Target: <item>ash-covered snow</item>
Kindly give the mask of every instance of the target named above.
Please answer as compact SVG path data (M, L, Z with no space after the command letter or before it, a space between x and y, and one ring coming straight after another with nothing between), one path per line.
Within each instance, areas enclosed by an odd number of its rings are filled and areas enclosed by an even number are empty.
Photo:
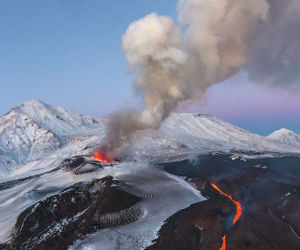
M144 163L125 162L120 164L99 169L93 172L82 175L75 175L70 172L62 171L57 171L46 174L8 189L0 190L0 228L6 228L0 232L0 243L8 239L15 223L18 215L28 207L37 202L51 195L55 195L73 184L83 181L87 181L93 179L99 179L109 175L125 184L120 186L121 189L138 196L143 197L143 201L139 203L138 208L141 212L141 219L134 223L109 229L99 230L100 235L106 234L108 238L116 238L108 244L104 236L101 240L110 249L114 249L115 244L121 244L126 249L139 249L150 244L152 240L156 238L156 234L165 219L177 211L188 206L193 203L198 202L204 199L199 192L181 178L172 175L151 165ZM88 237L88 239L73 246L75 250L80 246L98 244L100 240L97 233ZM128 235L134 240L127 242Z
M151 244L152 241L157 237L157 233L165 220L170 216L179 210L185 208L194 203L206 200L201 194L182 178L175 176L155 167L143 164L135 164L131 166L127 163L119 167L128 170L124 173L119 173L117 179L127 184L121 187L123 190L143 198L142 202L138 203L139 208L143 213L142 218L135 222L126 225L100 230L94 234L90 235L86 240L75 242L69 249L73 250L86 249L94 250L119 249L143 249Z

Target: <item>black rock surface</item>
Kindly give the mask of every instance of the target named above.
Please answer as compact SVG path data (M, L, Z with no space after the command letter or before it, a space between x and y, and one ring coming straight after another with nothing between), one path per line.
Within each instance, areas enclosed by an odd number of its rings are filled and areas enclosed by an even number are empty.
M39 250L62 250L67 249L76 239L83 239L86 235L102 228L118 226L133 222L139 219L142 212L136 205L140 200L140 198L121 190L117 188L117 184L110 175L101 179L96 179L89 182L80 182L56 194L38 202L24 210L18 217L11 240L7 243L0 246L0 249L16 249L20 250L24 249Z

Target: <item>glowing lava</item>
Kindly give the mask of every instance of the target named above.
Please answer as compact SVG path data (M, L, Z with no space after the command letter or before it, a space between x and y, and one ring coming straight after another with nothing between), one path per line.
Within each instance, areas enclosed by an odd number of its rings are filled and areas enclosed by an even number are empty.
M236 214L233 220L232 225L236 223L236 221L240 218L242 211L241 204L237 201L236 201L229 195L220 190L215 184L212 184L210 185L222 194L230 199L236 206Z
M212 183L211 186L214 188L223 195L229 198L236 206L236 214L233 220L232 225L235 224L240 217L242 213L242 208L240 202L239 202L235 200L229 195L225 193L221 190L218 187L218 186ZM226 248L226 236L225 234L222 238L222 245L220 249L221 250L225 250Z
M226 238L225 234L222 238L222 248L221 246L220 250L225 250L226 248Z
M113 163L113 160L105 158L105 157L101 155L97 152L95 152L93 156L93 158L94 158L102 163L109 164Z

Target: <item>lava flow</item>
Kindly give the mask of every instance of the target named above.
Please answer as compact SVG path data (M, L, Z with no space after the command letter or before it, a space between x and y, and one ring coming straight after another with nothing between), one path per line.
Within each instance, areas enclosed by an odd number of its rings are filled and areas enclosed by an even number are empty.
M110 164L113 163L113 160L105 158L105 157L101 155L97 152L95 152L93 156L93 158L101 162L102 163L106 164Z
M242 213L241 203L235 200L229 195L225 193L221 190L218 187L218 186L212 183L211 186L223 195L229 198L236 206L236 214L233 220L232 225L235 224L240 217ZM226 235L223 235L222 240L222 245L220 249L221 250L225 250L226 248Z
M225 250L226 248L226 238L225 234L222 238L222 245L220 249L221 250Z

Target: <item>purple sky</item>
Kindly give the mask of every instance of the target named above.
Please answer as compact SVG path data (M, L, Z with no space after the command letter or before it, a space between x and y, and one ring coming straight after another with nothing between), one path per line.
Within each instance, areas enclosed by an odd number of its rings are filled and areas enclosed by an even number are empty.
M279 87L270 87L256 83L251 83L248 79L247 75L241 73L236 76L222 83L216 85L209 89L206 96L206 101L203 103L197 103L186 109L187 112L196 112L207 113L230 122L238 126L242 127L260 134L266 135L277 129L285 127L299 133L300 127L300 101L299 92L286 89Z

